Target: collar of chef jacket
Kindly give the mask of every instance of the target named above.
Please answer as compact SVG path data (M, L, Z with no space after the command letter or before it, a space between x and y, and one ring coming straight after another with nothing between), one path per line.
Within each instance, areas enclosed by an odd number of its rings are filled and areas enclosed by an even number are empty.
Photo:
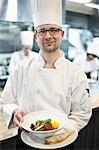
M57 59L59 60L55 60L57 61L54 63L55 68L58 68L62 63L65 58L65 55L63 51L61 50L60 49L61 56ZM38 65L43 68L44 64L45 64L45 60L43 58L40 54L39 52L39 54Z

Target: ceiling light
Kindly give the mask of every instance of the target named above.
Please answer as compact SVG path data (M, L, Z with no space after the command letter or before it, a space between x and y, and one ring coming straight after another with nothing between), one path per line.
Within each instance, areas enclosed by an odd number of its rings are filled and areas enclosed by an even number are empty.
M7 9L6 20L9 20L16 21L17 17L17 0L13 1L14 0L9 0L8 6Z
M97 9L99 9L99 4L91 3L86 3L85 6Z
M67 0L69 1L82 4L88 3L92 1L93 0L81 0L83 1L79 0Z

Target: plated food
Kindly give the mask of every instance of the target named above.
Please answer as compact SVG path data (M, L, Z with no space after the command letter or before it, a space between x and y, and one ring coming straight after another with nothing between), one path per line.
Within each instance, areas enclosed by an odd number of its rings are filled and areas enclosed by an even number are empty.
M34 123L32 123L30 127L32 130L39 131L47 131L57 129L59 126L59 121L50 119L49 117L48 119L42 120L38 120Z
M58 131L62 129L68 122L68 120L67 115L59 111L53 111L55 112L49 111L35 111L37 112L33 112L28 114L24 116L24 120L21 124L21 127L30 133L31 133L36 136L40 138L43 138L51 136L57 132Z
M57 134L53 136L49 137L45 139L45 144L56 144L64 141L65 140L75 132L74 130L70 129L69 129L65 131L64 130Z

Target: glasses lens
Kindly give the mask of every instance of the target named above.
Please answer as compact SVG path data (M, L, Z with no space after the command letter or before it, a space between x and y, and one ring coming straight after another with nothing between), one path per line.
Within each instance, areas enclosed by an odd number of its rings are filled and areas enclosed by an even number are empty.
M48 31L51 35L55 35L59 33L59 31L63 31L61 29L57 28L52 28L50 29L46 30L48 29L44 29L36 31L37 34L38 32L38 35L42 36L46 36L45 35Z
M40 30L35 32L39 34L38 35L42 36L46 34L46 30Z
M50 34L55 35L59 33L60 29L51 29L49 30Z

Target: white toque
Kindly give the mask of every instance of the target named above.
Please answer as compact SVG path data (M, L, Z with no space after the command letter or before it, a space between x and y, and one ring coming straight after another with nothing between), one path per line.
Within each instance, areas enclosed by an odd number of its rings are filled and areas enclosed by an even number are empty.
M33 45L33 41L34 35L33 31L22 31L20 32L21 40L21 44L24 45Z
M33 18L34 26L36 29L39 25L46 24L55 24L61 26L62 24L62 0L34 0L32 1L33 13Z
M90 42L89 41L87 49L87 53L92 54L98 56L99 47L96 43Z

